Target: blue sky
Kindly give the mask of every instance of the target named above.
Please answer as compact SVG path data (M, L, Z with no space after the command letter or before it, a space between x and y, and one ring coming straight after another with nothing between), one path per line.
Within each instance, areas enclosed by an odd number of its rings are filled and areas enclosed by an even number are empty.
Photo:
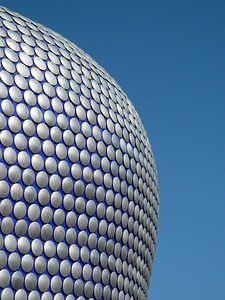
M157 0L135 1L122 0L106 1L100 0L28 1L2 0L1 4L62 34L87 52L115 78L136 107L147 131L154 153L158 169L161 201L159 235L152 275L149 300L198 300L225 299L225 194L224 190L225 150L224 134L225 122L224 113L225 81L225 2L221 0Z

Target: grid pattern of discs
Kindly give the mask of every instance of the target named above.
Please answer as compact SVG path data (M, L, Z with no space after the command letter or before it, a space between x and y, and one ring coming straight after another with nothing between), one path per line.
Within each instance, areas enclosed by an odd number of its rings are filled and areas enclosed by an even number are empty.
M150 145L141 122L130 101L113 79L94 61L78 47L54 32L2 7L0 11L0 211L1 218L0 229L0 288L1 300L28 300L121 299L147 299L148 289L157 235L159 202L156 169Z

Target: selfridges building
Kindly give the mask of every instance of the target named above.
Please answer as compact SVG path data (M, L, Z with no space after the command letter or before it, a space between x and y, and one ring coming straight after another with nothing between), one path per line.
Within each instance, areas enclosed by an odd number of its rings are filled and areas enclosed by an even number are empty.
M147 299L158 228L159 202L157 175L155 163L150 145L141 121L131 102L114 79L88 55L75 45L58 34L43 26L1 7L0 12L0 259L0 300L66 300L101 299L110 300Z

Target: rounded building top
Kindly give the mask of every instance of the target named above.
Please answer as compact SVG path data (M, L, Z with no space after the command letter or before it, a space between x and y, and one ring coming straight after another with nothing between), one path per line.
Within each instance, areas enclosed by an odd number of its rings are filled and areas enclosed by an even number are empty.
M156 166L149 141L140 119L130 100L108 73L89 56L74 44L49 29L0 6L0 201L0 211L2 218L0 230L0 291L2 300L19 299L53 299L53 295L59 299L147 299L149 280L152 268L158 227L159 201Z

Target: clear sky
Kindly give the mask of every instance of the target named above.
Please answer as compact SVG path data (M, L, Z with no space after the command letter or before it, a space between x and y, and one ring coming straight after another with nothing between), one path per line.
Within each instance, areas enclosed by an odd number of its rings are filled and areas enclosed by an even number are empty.
M148 0L144 1L122 0L107 1L99 0L66 0L62 1L50 0L28 1L2 0L1 4L62 34L88 53L114 77L133 103L142 119L150 140L157 163L159 178L161 201L159 234L149 296L149 300L225 300L225 191L224 187L225 153L225 118L224 114L225 82L225 0Z

